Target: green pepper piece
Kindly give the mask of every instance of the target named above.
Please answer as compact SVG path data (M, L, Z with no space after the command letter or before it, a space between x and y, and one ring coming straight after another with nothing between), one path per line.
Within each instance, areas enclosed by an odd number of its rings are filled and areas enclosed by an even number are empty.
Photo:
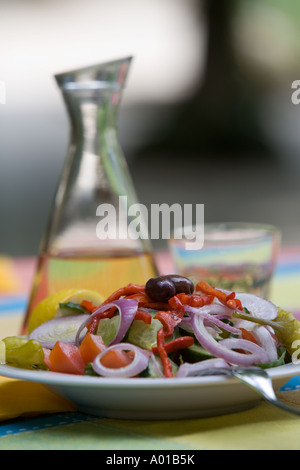
M29 369L38 367L43 365L44 357L44 353L43 349L41 345L38 341L32 339L32 340L16 336L13 336L2 339L6 347L6 363L13 366Z
M255 317L237 312L233 312L232 316L235 318L238 318L263 325L267 325L272 327L274 329L276 336L280 343L284 345L291 356L297 352L297 349L300 345L300 323L293 314L282 309L278 307L278 314L275 320L266 320L262 318Z
M5 343L6 349L11 349L18 348L28 342L28 338L23 337L19 336L11 336L4 338L2 341Z

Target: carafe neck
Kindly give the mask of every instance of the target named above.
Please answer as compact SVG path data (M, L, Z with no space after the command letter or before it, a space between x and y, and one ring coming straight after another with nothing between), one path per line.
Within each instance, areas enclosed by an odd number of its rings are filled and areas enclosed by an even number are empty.
M116 139L116 133L118 110L122 92L125 84L131 60L131 56L122 59L97 65L90 66L56 75L55 77L58 84L61 89L69 113L69 117L71 121L72 135L72 141L82 149L93 153L97 153L103 139L103 134L109 130L109 134L112 139Z
M109 88L90 91L91 90L63 90L64 99L69 112L69 118L71 122L71 142L83 151L98 155L108 132L111 139L117 139L117 121L119 104L122 90L117 88L113 90Z

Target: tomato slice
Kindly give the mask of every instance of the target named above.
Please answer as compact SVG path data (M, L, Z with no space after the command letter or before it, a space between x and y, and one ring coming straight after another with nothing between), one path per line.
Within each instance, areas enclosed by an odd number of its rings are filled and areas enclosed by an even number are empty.
M57 372L71 374L83 375L85 370L85 364L82 358L78 347L70 343L63 342L58 340L55 344L48 357L50 366L52 371Z
M91 333L87 333L81 343L79 347L79 351L83 360L85 364L92 362L99 353L103 351L106 347L101 336L92 334Z
M128 366L132 361L134 357L134 351L130 351L126 352L127 351L116 350L112 349L107 352L101 359L101 364L105 367L113 369L116 369Z

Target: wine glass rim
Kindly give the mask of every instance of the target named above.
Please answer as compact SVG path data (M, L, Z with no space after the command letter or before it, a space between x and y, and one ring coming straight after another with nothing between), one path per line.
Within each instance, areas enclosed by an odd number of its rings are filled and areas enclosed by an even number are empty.
M191 225L175 228L170 239L170 243L176 242L180 242L180 239L185 240L190 238L187 234L195 234L198 232L203 231L203 237L205 242L233 243L231 242L239 243L252 242L275 238L280 239L281 235L280 231L276 226L269 224L245 222L217 222L215 223L208 223L198 227L195 225Z

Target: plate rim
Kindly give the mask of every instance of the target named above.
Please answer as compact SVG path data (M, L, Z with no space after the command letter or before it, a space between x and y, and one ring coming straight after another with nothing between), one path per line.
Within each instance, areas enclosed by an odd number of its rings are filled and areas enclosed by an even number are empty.
M215 386L220 385L231 384L238 381L238 378L223 375L205 376L201 377L169 378L146 378L141 377L137 378L111 378L60 373L49 371L24 369L4 364L0 364L0 376L15 379L38 383L43 385L62 386L90 387L109 388L113 387L122 388L160 388L169 387L174 388ZM300 374L300 364L289 363L285 365L266 370L271 379L289 379Z

